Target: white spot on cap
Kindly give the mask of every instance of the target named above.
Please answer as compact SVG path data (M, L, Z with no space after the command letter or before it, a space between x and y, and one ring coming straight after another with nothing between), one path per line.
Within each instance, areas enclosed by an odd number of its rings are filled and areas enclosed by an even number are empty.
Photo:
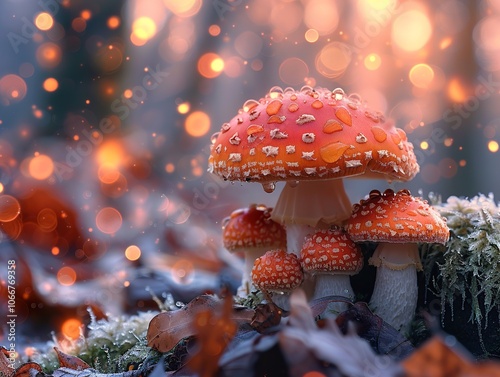
M286 162L288 167L299 167L299 163L297 162L287 162L289 161Z
M302 154L302 158L306 160L316 160L316 158L314 158L314 151L308 152L303 151Z
M387 157L389 154L390 153L386 150L379 150L378 153L379 157Z
M360 133L356 136L356 139L355 137L356 142L361 143L365 143L367 142L367 138L364 134Z
M350 168L353 167L361 166L362 164L360 160L348 160L350 161L345 161L346 167Z
M271 130L270 133L271 138L276 139L283 139L288 138L288 134L285 132L281 131L281 130L276 128L276 129Z
M296 122L298 125L302 125L309 122L315 121L315 117L313 115L309 114L302 114L296 121Z
M255 156L256 151L255 153L255 148L251 148L249 151L249 155L253 156L254 154Z
M304 133L302 136L302 141L306 143L310 143L314 142L315 138L315 134L313 133Z
M241 153L230 153L228 160L234 162L240 162L242 158L241 157Z
M286 152L287 154L291 154L295 153L295 149L296 149L294 145L287 145L286 148Z
M265 146L262 148L262 152L268 157L273 157L277 156L279 151L279 147L271 146Z
M238 145L240 144L241 140L238 135L238 132L236 132L229 140L230 144L234 145Z
M309 175L315 174L316 172L316 168L312 167L310 167L306 168L308 167L304 168L305 173Z

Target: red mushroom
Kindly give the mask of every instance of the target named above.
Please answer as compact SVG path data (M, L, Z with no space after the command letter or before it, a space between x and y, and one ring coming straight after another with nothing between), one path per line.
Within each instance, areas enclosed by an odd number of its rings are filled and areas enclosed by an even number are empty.
M263 205L252 204L247 208L233 211L230 216L223 221L223 241L225 248L232 252L241 252L245 253L245 265L241 285L238 289L237 294L242 297L246 297L250 292L252 287L251 274L255 259L262 255L268 250L278 248L286 248L286 236L285 229L278 223L271 219L271 213L272 209Z
M303 274L298 257L294 254L288 254L284 249L269 250L262 256L256 259L252 271L252 280L261 290L266 291L272 294L272 298L275 304L283 309L288 310L289 306L288 302L290 293L295 289L300 286L303 280Z
M359 248L342 229L337 228L328 230L320 230L313 234L306 236L304 244L302 248L300 261L303 271L316 276L315 290L313 299L334 295L343 296L352 301L354 298L354 293L350 283L350 276L358 273L361 269L363 265L363 256ZM342 312L347 309L347 304L341 302L329 304L328 311L336 313Z
M407 181L413 178L419 170L412 144L408 142L404 131L396 127L381 114L371 110L361 103L357 96L346 96L342 89L329 90L321 88L304 87L300 90L274 88L260 101L248 100L235 117L222 125L221 131L212 138L213 143L209 160L209 170L226 180L260 182L266 191L273 192L276 180L287 182L273 211L273 219L286 225L288 251L299 255L305 235L312 232L317 228L326 228L331 224L340 224L350 216L351 203L344 189L342 178L364 174L368 177Z
M419 255L418 243L438 243L445 244L449 237L449 231L444 218L425 201L417 197L412 197L408 190L402 190L396 193L390 189L382 193L374 189L367 200L363 200L354 206L352 214L346 225L347 232L355 242L368 241L378 242L379 244L373 255L369 260L370 264L377 267L376 279L370 305L374 312L391 325L402 332L408 331L410 323L414 316L417 304L418 291L417 282L417 271L422 268Z

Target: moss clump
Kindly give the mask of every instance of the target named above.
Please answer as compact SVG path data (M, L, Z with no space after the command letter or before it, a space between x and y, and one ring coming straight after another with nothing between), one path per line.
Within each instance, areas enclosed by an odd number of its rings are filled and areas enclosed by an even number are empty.
M470 316L467 321L477 326L478 333L483 351L487 353L482 336L488 325L489 314L495 312L500 313L500 207L495 203L492 193L488 196L480 195L469 200L451 196L444 204L435 198L431 198L436 209L446 219L451 232L450 240L445 247L438 245L431 245L424 251L422 256L427 283L436 291L441 300L442 322L448 306L451 310L451 319L454 315L453 308L457 306L455 300L461 299L461 309L470 309ZM434 273L437 265L438 274Z

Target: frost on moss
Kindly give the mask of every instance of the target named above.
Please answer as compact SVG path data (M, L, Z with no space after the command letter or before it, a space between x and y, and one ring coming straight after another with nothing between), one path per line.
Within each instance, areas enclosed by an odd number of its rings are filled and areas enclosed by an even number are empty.
M492 193L488 196L480 195L468 200L452 196L443 204L439 200L431 198L435 207L447 220L447 224L451 231L451 237L446 247L435 245L429 246L423 256L427 281L429 283L433 266L437 266L439 272L431 285L441 297L442 319L447 306L453 310L454 299L461 298L463 308L467 299L471 299L471 315L469 320L478 326L479 335L481 336L481 329L486 329L488 325L488 314L494 309L500 310L500 207L495 203Z
M153 311L143 312L133 315L110 316L106 319L97 320L89 309L91 320L86 335L82 334L77 340L67 339L55 339L45 345L43 349L32 349L30 360L40 364L45 372L50 373L59 367L57 356L53 348L54 347L67 354L77 356L101 373L111 373L125 371L131 366L137 367L147 358L159 358L160 354L148 347L146 337L149 324L152 318L159 313ZM167 299L163 302L153 294L153 298L157 303L161 311L178 309L171 295L167 295Z

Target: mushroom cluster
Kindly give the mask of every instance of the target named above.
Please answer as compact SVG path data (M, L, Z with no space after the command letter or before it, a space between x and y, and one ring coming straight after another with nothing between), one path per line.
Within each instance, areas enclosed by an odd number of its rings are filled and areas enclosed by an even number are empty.
M223 242L226 249L234 253L240 252L245 254L245 265L241 285L237 291L237 295L241 297L245 297L252 291L252 286L251 273L255 260L269 250L279 248L286 248L286 235L285 230L282 226L271 219L271 214L272 208L262 205L252 204L247 208L239 209L232 212L231 215L223 220Z
M306 86L299 90L272 88L266 96L257 101L249 100L229 122L223 124L220 131L213 136L208 170L225 180L234 181L260 182L266 192L273 192L277 180L286 182L270 217L286 229L286 252L294 257L299 265L306 281L314 281L315 287L311 299L332 295L341 295L350 300L355 299L348 276L359 272L363 264L362 256L357 242L372 241L381 243L369 262L378 268L374 291L370 304L377 314L398 329L405 330L415 311L416 283L415 273L419 268L417 242L446 242L448 230L444 222L425 201L411 196L408 191L378 193L372 192L369 198L353 207L343 185L343 178L358 176L385 179L389 181L409 181L420 171L413 148L404 131L380 113L372 110L356 95L346 95L342 89L313 88ZM252 278L261 278L254 273L265 265L270 273L270 255L264 254L255 261ZM391 280L398 281L394 289L385 284ZM407 275L401 282L394 271ZM338 305L330 309L341 311L346 307ZM263 289L271 289L261 283L253 283ZM284 251L284 246L277 246L280 256ZM283 269L277 265L274 275Z

